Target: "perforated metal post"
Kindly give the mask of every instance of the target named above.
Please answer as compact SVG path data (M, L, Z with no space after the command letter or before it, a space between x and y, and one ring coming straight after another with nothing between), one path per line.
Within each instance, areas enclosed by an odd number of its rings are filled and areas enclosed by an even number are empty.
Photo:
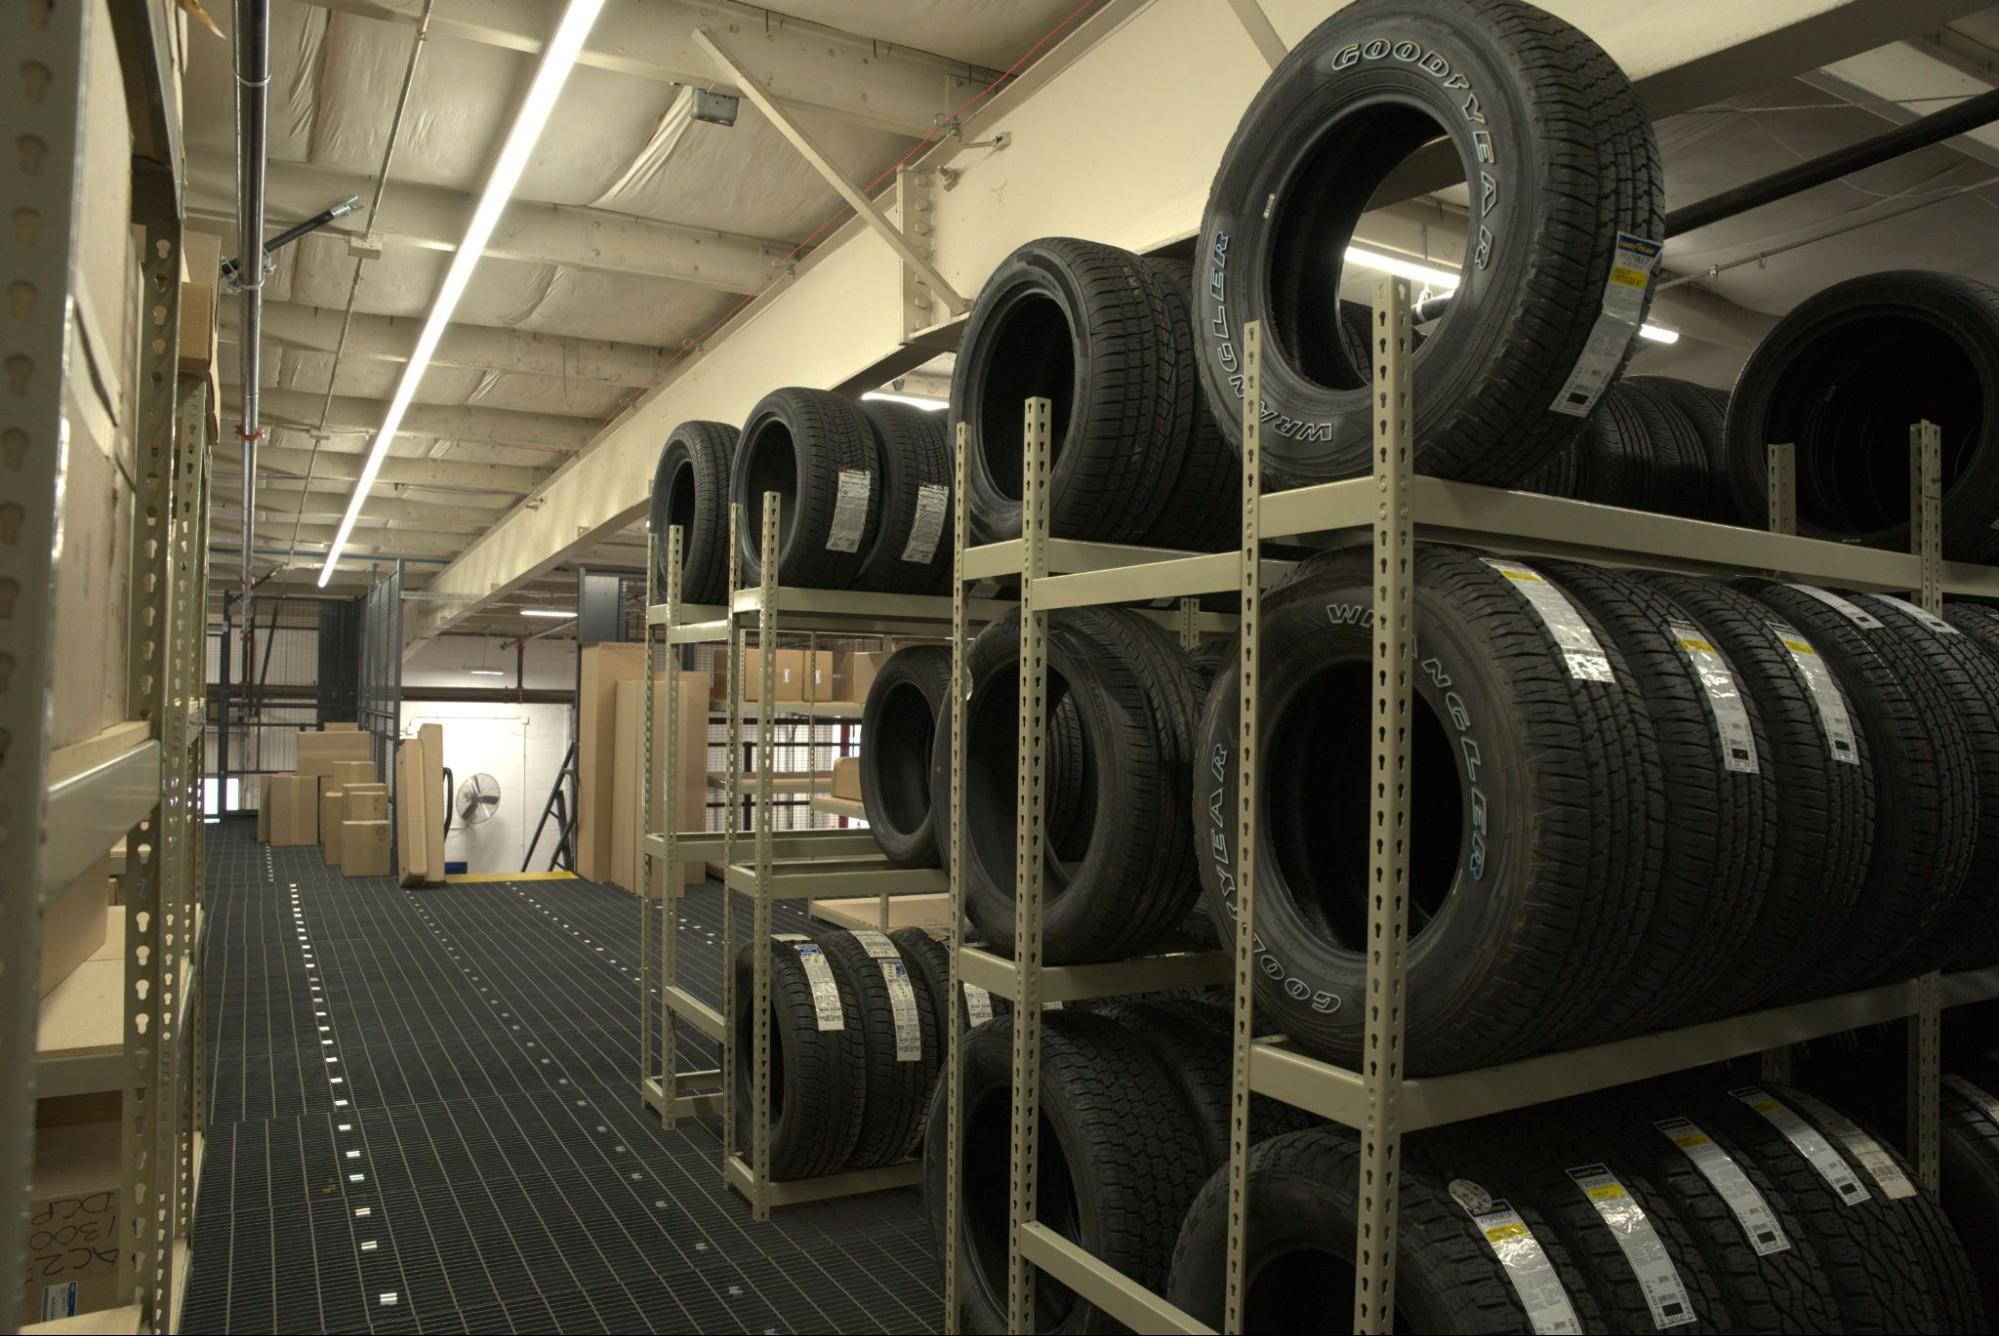
M1795 445L1788 443L1771 443L1766 446L1766 469L1769 530L1781 534L1796 534ZM1760 1074L1765 1081L1784 1083L1790 1080L1793 1054L1789 1045L1763 1052L1760 1061Z
M735 1042L735 971L734 892L726 887L726 870L735 865L740 808L737 789L741 772L741 669L744 638L733 610L741 574L739 545L743 515L742 505L731 502L729 514L727 601L724 607L727 649L725 671L727 752L724 790L723 857L725 885L722 897L722 1035L718 1045L723 1113L723 1166L740 1151L736 1136L736 1065L742 1057Z
M672 524L666 533L666 627L668 640L664 670L666 690L664 764L669 768L664 780L662 827L665 848L664 867L659 897L660 927L660 954L658 968L659 1062L663 1124L672 1130L678 1119L677 1032L669 991L677 985L679 915L675 901L684 883L678 839L680 826L678 768L681 677L680 650L672 642L672 631L680 622L684 530ZM660 764L657 754L651 751L649 722L648 769Z
M1910 1156L1925 1187L1940 1192L1939 1108L1940 1090L1940 975L1933 970L1916 979L1916 1009L1909 1019L1908 1098ZM1919 587L1915 592L1920 607L1935 616L1942 613L1941 434L1938 424L1924 420L1910 426L1910 519L1912 552L1919 558Z
M201 959L200 888L203 877L199 834L202 829L202 736L205 719L205 626L206 596L202 552L205 542L205 488L208 457L206 384L191 378L183 383L175 415L167 568L169 615L166 714L163 723L163 798L175 869L172 881L192 968L185 986L192 992L180 1008L188 1019L183 1038L182 1084L175 1143L176 1206L173 1238L190 1238L195 1187L194 1144L205 1100L202 1040L205 988Z
M1037 609L1036 582L1046 575L1051 401L1039 397L1027 399L1024 412L1022 516L1023 560L1020 593L1020 621L1015 886L1015 958L1017 993L1012 1029L1011 1184L1009 1207L1009 1330L1017 1332L1033 1331L1035 1269L1021 1253L1022 1229L1037 1218L1040 1049L1043 1025L1040 980L1042 948L1044 782L1043 753L1047 690L1046 613Z
M754 1078L752 1208L756 1220L769 1218L770 1141L771 1031L770 1005L771 867L773 856L773 793L777 641L775 624L781 496L775 491L764 493L760 570L761 586L757 625L759 656L758 744L756 758L755 850L756 865L752 949L754 989Z
M1181 649L1191 651L1199 647L1198 617L1199 611L1199 602L1197 598L1185 597L1179 600L1177 609L1178 615L1177 631Z
M1374 472L1376 503L1374 542L1374 679L1367 1005L1361 1068L1366 1108L1361 1144L1354 1331L1387 1333L1393 1329L1401 1134L1396 1117L1402 1074L1408 904L1411 733L1414 648L1414 532L1406 497L1413 455L1410 294L1408 280L1383 276L1375 282L1373 321L1375 407Z
M1224 1332L1243 1331L1247 1229L1246 1188L1250 1111L1250 1065L1254 1015L1254 928L1256 849L1256 755L1259 745L1257 688L1260 658L1260 322L1249 322L1242 331L1243 413L1240 457L1242 506L1240 562L1239 681L1236 768L1238 789L1235 876L1235 908L1229 1192Z
M966 476L968 428L961 420L955 430L953 497L953 612L951 646L951 705L949 827L949 970L944 1023L946 1039L945 1068L947 1122L944 1263L944 1330L950 1336L959 1332L960 1217L962 1209L963 1107L962 1054L964 1039L961 968L965 907L965 742L967 624L965 558L968 527Z
M642 653L644 693L642 741L643 756L641 783L644 818L640 821L640 891L637 898L640 923L639 1044L641 1059L639 1082L642 1103L650 1080L659 1074L663 1104L670 1104L673 1093L669 1066L663 1068L655 1059L650 999L659 994L658 981L664 949L663 941L656 956L653 940L653 908L648 893L651 882L651 855L644 835L650 830L654 725L652 691L654 637L651 610L660 594L655 573L664 536L648 531L646 545L645 586L645 623L642 639ZM672 1027L662 1002L660 1020L664 1032ZM671 1117L662 1109L662 1118Z

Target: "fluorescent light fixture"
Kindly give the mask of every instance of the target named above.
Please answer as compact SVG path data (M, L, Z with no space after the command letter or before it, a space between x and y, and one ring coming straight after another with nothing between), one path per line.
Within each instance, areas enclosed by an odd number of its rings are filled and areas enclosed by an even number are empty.
M879 391L870 391L861 396L863 400L901 403L928 411L942 411L948 409L949 405L948 401L930 397Z
M1433 296L1446 296L1460 286L1458 271L1415 261L1360 245L1350 245L1344 254L1348 263L1377 272L1386 273L1427 285ZM1642 324L1638 332L1641 338L1667 345L1677 343L1680 337L1679 332L1648 321Z
M570 0L557 28L544 50L541 61L497 159L482 196L458 246L378 431L318 580L321 588L328 583L404 416L457 305L510 198L605 0Z
M493 676L503 676L506 674L502 670L482 668L474 668L467 671L472 675Z
M521 615L525 617L568 620L577 617L577 612L554 609L547 609L534 608L521 610Z

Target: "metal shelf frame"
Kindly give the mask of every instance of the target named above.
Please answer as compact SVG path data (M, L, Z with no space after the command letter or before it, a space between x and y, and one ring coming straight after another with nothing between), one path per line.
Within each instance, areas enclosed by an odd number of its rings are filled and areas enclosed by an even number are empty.
M1263 496L1260 489L1260 326L1241 330L1243 543L1237 552L1192 555L1055 539L1048 534L1049 403L1026 401L1023 446L1023 537L1000 544L965 547L965 426L957 426L954 588L1003 576L1019 579L1022 620L1014 960L966 944L963 881L952 876L951 992L973 981L1014 1001L1007 1315L1011 1331L1030 1331L1036 1271L1050 1275L1134 1330L1207 1332L1205 1325L1037 1221L1040 1038L1045 1003L1222 981L1234 983L1226 1332L1242 1330L1249 1099L1253 1093L1280 1099L1355 1129L1361 1141L1353 1331L1391 1331L1395 1299L1397 1176L1403 1134L1752 1053L1781 1063L1793 1043L1897 1019L1909 1025L1909 1150L1924 1183L1936 1185L1939 1008L1999 997L1999 968L1897 981L1881 987L1463 1073L1407 1078L1401 1068L1408 918L1414 563L1416 541L1461 542L1501 552L1705 574L1758 570L1844 587L1912 592L1927 611L1939 612L1945 594L1999 596L1999 570L1941 561L1939 432L1928 422L1911 426L1912 543L1906 554L1796 536L1793 449L1771 446L1772 524L1766 532L1414 475L1409 282L1384 276L1374 287L1377 413L1373 465L1367 476ZM1239 593L1240 674L1235 925L1224 951L1171 954L1099 965L1054 967L1041 964L1044 778L1040 710L1047 696L1044 638L1050 610L1230 591ZM1346 543L1366 530L1376 555L1371 830L1368 1017L1361 1051L1377 1056L1358 1071L1303 1054L1281 1037L1253 1039L1258 702L1261 594L1288 563L1264 556L1266 541L1291 549ZM963 1147L962 1025L955 1008L948 1033L945 1270L946 1330L957 1330ZM964 868L964 626L954 636L950 867ZM1183 616L1189 638L1203 628Z
M804 637L810 654L820 638L879 640L941 637L952 622L956 599L801 588L777 584L781 498L767 492L759 521L761 581L748 587L741 583L742 507L730 507L727 603L719 606L680 602L684 536L678 525L649 538L645 662L665 683L663 774L676 775L679 750L680 646L710 642L728 649L722 713L728 720L728 757L722 792L752 797L746 831L739 801L725 803L722 831L683 831L676 783L664 788L662 831L645 835L643 885L650 891L655 861L665 867L669 903L655 944L651 901L642 897L642 1008L657 1008L657 1044L652 1026L641 1021L641 1095L670 1128L681 1116L721 1114L723 1180L749 1202L754 1218L767 1219L771 1208L912 1184L921 1179L920 1161L796 1182L770 1179L770 961L767 953L752 952L753 1026L748 1053L740 1052L731 1019L735 1011L736 895L752 902L752 941L769 939L775 901L879 896L885 921L891 896L943 893L949 882L939 869L906 869L890 865L866 830L773 830L773 800L781 784L773 770L778 720L855 720L860 707L848 702L817 702L811 673L801 702L776 702L776 653L759 652L756 700L745 701L742 675L746 649L775 650L784 638ZM721 862L726 902L721 946L723 995L719 1010L699 1000L679 984L679 919L670 906L684 862ZM716 1069L679 1073L677 1019L718 1044L721 1056ZM737 1063L751 1064L749 1145L738 1145L736 1123ZM756 728L756 768L745 774L744 725ZM653 757L653 691L646 700L646 756ZM651 816L655 766L645 766L645 811ZM1011 606L1003 601L977 601L982 620ZM807 778L808 809L819 781ZM664 662L655 666L654 645L665 647Z

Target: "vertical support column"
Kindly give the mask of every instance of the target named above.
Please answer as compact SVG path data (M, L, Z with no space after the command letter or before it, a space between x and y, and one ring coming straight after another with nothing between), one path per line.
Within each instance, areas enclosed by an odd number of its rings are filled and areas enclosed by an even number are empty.
M756 862L752 951L753 971L754 1085L752 1185L751 1200L754 1219L765 1220L769 1215L771 1042L770 1011L771 961L768 946L772 928L773 796L777 639L775 621L778 575L781 498L777 492L764 493L760 561L761 586L757 626L759 660L758 743L756 761L755 853Z
M1414 648L1414 532L1406 498L1413 451L1409 281L1385 276L1376 280L1373 311L1375 408L1374 475L1377 505L1374 532L1374 678L1367 1012L1361 1063L1366 1112L1361 1144L1354 1331L1387 1333L1393 1329L1401 1135L1397 1119L1402 1070L1408 905L1411 730Z
M963 1095L961 1055L964 1036L961 967L965 914L965 830L964 735L966 700L969 688L966 672L967 621L965 564L968 518L966 479L968 428L961 420L955 430L952 503L953 583L950 706L949 884L950 896L947 1002L940 1023L945 1026L946 1043L944 1076L947 1120L944 1262L944 1330L950 1336L959 1333L960 1218L962 1209L962 1137Z
M739 540L743 518L743 506L731 502L729 516L727 599L723 608L727 650L725 670L727 755L725 765L723 844L724 889L722 895L722 1035L717 1044L723 1112L723 1166L741 1151L736 1139L735 1079L736 1063L742 1059L734 1040L736 942L734 928L735 891L727 886L726 870L735 864L740 806L737 786L741 771L741 672L743 640L733 609L741 573Z
M1027 399L1024 410L1022 534L1023 565L1020 588L1019 709L1017 761L1015 970L1017 991L1012 1031L1011 1168L1008 1239L1009 1331L1033 1331L1035 1272L1021 1251L1022 1230L1037 1218L1040 1049L1043 1023L1040 989L1043 919L1044 738L1047 694L1046 613L1038 609L1037 584L1046 574L1051 401L1040 397Z
M677 982L678 916L675 900L685 883L677 837L680 825L678 769L681 676L680 651L672 638L680 620L683 529L673 524L665 536L666 661L664 666L666 695L664 761L659 761L651 751L652 706L648 703L648 768L663 768L664 789L661 828L665 849L658 908L661 915L659 956L656 973L661 1114L666 1129L676 1126L678 1105L677 1040L674 1012L667 998ZM647 797L648 820L653 806Z
M1795 445L1788 443L1771 443L1766 446L1766 486L1768 505L1767 520L1769 531L1780 534L1796 534ZM1760 1058L1760 1074L1764 1080L1779 1083L1790 1081L1793 1052L1789 1045L1765 1051Z
M1198 598L1184 597L1179 600L1177 629L1180 646L1183 650L1191 651L1199 647L1198 619L1199 603Z
M1910 1156L1924 1185L1934 1192L1940 1191L1939 1109L1940 1089L1940 975L1934 970L1916 979L1916 1010L1909 1020L1908 1097ZM1941 432L1938 424L1926 420L1910 425L1910 457L1911 549L1919 559L1918 605L1935 616L1942 613Z
M1238 790L1233 999L1227 1265L1223 1331L1237 1334L1244 1330L1246 1234L1246 1185L1250 1111L1250 1066L1254 1016L1254 935L1257 795L1256 768L1260 738L1257 705L1260 646L1260 322L1254 320L1243 327L1241 473L1242 519L1239 558L1239 686L1236 766Z
M642 669L643 711L641 779L643 816L639 824L640 833L638 905L639 915L639 1046L640 1056L639 1087L642 1106L649 1081L663 1069L655 1062L650 999L657 993L659 962L653 948L653 908L650 897L652 860L645 837L651 829L654 720L652 696L653 654L652 608L660 594L656 584L657 561L663 537L648 530L646 543L644 621L642 636ZM661 1074L662 1105L671 1105L673 1094L670 1076Z
M184 1067L176 1125L174 1239L190 1239L195 1188L194 1142L206 1091L202 1067L203 981L199 890L203 877L198 836L202 828L201 745L205 708L205 590L199 547L204 538L199 507L203 494L207 452L205 383L190 379L175 409L167 570L169 617L166 710L162 728L163 798L174 857L173 886L177 886L176 904L192 969L186 985L194 991L181 1008L192 1031L181 1036Z

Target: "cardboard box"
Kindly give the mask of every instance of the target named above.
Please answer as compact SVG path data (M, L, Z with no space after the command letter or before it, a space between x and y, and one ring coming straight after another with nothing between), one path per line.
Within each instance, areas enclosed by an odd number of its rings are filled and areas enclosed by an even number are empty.
M810 689L801 693L801 699L810 699L816 703L836 700L836 673L838 652L830 650L819 650L802 654L812 675Z
M345 818L343 796L343 791L336 787L323 786L320 795L320 820L321 846L325 860L329 866L341 866L341 824Z
M783 703L804 700L804 686L808 652L801 650L778 650L774 656L775 690L773 699ZM760 700L762 655L760 650L746 649L743 654L740 689L742 701L750 703ZM727 651L718 651L715 659L714 682L710 696L726 701ZM821 651L829 660L835 652Z
M840 757L835 759L832 772L831 793L833 797L857 801L861 799L859 757Z
M345 808L343 820L361 820L368 821L388 819L388 801L386 785L367 785L345 790Z
M114 1119L69 1125L38 1127L35 1134L35 1167L28 1212L28 1231L20 1318L23 1325L116 1306L119 1247L118 1215L122 1192L121 1121Z
M105 945L107 934L107 919L112 889L108 858L87 869L75 882L46 901L42 921L42 951L40 965L40 995L45 997L80 965Z
M348 721L330 721L322 724L322 731L331 732L345 732L358 731L358 722Z
M270 842L274 847L291 847L318 844L319 780L316 776L294 774L267 777L266 802L271 805Z
M644 675L643 646L617 643L585 645L580 653L577 707L577 784L574 847L576 873L587 880L604 881L610 876L616 749L616 683L637 680Z
M361 761L339 761L334 763L330 777L332 784L344 790L361 785L378 783L373 760Z
M833 683L834 693L828 699L854 703L864 703L876 677L891 654L886 652L840 651L834 668Z
M428 859L428 840L423 836L428 807L421 779L421 744L415 740L406 740L398 744L395 760L395 851L398 882L405 887L421 886L430 880L431 871Z
M440 724L428 723L420 726L418 731L421 748L422 780L426 797L426 823L424 830L428 845L427 866L431 880L442 878L444 871L444 820L450 795L443 793L442 728Z
M319 732L301 731L297 736L297 764L294 772L301 775L331 778L334 764L345 761L372 761L372 735L358 732Z
M389 876L391 847L390 824L386 819L372 820L348 820L342 823L341 841L343 874L350 877Z
M665 780L667 695L664 679L654 679L654 752L655 778L652 820L643 819L644 776L639 766L644 734L644 701L638 682L618 683L616 704L618 739L611 884L637 891L643 865L643 835L664 828L668 793ZM706 673L684 671L681 675L679 732L683 742L677 756L676 819L682 829L700 829L705 824L708 702ZM682 884L700 884L706 877L700 862L683 864ZM655 865L652 895L666 884L663 866Z

